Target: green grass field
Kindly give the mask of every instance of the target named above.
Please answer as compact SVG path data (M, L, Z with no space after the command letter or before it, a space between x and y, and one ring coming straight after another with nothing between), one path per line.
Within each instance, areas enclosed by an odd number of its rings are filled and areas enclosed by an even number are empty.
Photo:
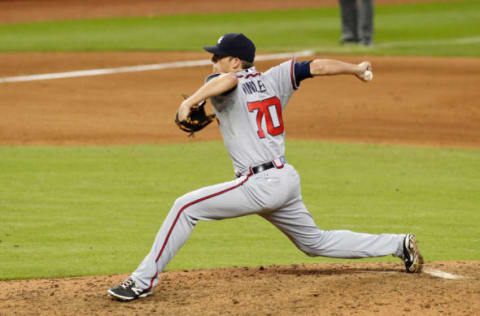
M260 50L277 51L288 51L304 49L313 49L320 53L400 55L463 56L480 56L480 0L460 2L423 3L403 5L377 5L375 9L375 46L370 48L346 46L339 46L340 24L338 7L304 10L282 10L266 12L253 12L165 16L153 17L120 18L12 24L0 25L0 52L25 51L118 51L159 50L188 51L197 50L209 43L215 43L218 37L225 32L235 32L242 31L254 40Z
M0 279L12 279L122 273L131 272L150 248L157 230L175 198L193 189L233 179L231 163L220 141L185 145L81 147L0 147L0 222ZM415 232L421 241L421 246L427 260L480 260L479 232L480 150L339 144L301 141L288 141L286 158L297 167L302 178L304 199L319 226L324 230L343 229L374 233L392 233ZM189 241L169 265L168 269L202 268L342 261L322 258L309 258L299 251L278 231L258 215L214 222L200 222ZM370 260L399 260L391 257ZM190 163L194 153L196 164Z

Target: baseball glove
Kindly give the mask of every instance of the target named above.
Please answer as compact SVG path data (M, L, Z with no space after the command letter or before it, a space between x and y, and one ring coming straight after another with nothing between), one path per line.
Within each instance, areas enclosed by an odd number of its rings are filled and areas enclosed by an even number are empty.
M185 132L189 133L189 136L193 136L195 132L197 132L201 130L211 123L215 119L215 114L206 115L205 106L206 102L202 101L198 106L192 108L190 113L187 118L181 121L178 118L178 111L175 117L175 122L180 129Z

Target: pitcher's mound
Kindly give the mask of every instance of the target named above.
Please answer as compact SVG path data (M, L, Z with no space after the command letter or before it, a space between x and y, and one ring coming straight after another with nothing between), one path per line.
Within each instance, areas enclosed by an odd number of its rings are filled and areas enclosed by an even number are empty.
M389 263L350 263L231 268L210 270L172 271L163 273L153 295L146 298L126 303L119 302L107 296L107 289L124 280L128 275L102 276L44 280L2 281L0 289L0 315L171 315L363 315L367 314L394 315L473 315L480 310L480 262L441 262L427 263L424 270L430 273L414 274L405 273L401 262ZM431 271L445 273L435 277ZM452 275L456 278L444 278Z

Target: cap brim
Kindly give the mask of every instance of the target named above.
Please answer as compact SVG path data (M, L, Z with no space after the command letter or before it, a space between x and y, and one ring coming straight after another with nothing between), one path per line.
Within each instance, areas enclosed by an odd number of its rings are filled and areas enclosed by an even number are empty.
M205 46L203 47L207 52L221 56L226 56L230 55L216 46Z

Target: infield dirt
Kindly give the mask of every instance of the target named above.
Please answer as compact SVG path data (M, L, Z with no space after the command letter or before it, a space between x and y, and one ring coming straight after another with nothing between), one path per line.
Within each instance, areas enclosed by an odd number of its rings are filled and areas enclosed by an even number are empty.
M107 288L122 281L127 275L101 276L45 280L3 281L0 292L0 315L272 315L473 315L477 315L480 308L480 264L476 262L444 262L428 263L425 268L440 270L463 275L463 279L452 280L437 278L425 273L417 275L405 273L400 263L359 263L249 267L209 270L183 271L171 271L161 274L159 284L155 289L154 295L137 301L122 303L108 298L105 293Z
M366 84L351 76L325 77L303 82L300 88L287 107L284 121L289 139L319 139L328 141L413 144L418 145L480 147L480 91L477 86L480 73L480 59L470 58L372 57L326 56L354 62L370 59L373 64L375 77L373 82ZM72 145L189 142L221 139L218 128L213 124L193 138L189 138L175 126L173 119L183 93L189 94L202 84L206 76L211 73L211 66L191 68L173 69L102 76L1 84L0 145ZM38 53L4 54L0 60L0 77L168 62L173 61L208 59L208 53L65 53L43 54ZM262 71L282 61L257 62L257 68Z
M124 279L127 275L105 276L44 280L0 281L0 315L283 315L410 315L476 315L480 309L480 262L428 262L428 254L424 254L427 261L426 270L440 270L465 277L453 280L436 277L429 274L411 275L403 272L402 263L355 263L239 268L191 271L172 271L162 274L154 296L127 304L119 303L108 298L106 290ZM287 138L350 142L382 143L480 148L480 91L477 86L480 75L480 60L472 58L364 57L327 56L354 62L370 59L374 66L375 79L371 84L365 84L351 77L320 78L302 83L301 92L293 96L285 115ZM88 145L187 142L221 139L216 126L210 126L192 140L174 126L173 117L183 93L192 93L210 72L210 66L83 78L0 84L0 145ZM0 54L0 77L209 58L206 53L64 53L46 54ZM279 61L258 63L257 68L264 71ZM9 2L24 4L29 1L4 1L2 6ZM300 6L310 1L299 1Z

